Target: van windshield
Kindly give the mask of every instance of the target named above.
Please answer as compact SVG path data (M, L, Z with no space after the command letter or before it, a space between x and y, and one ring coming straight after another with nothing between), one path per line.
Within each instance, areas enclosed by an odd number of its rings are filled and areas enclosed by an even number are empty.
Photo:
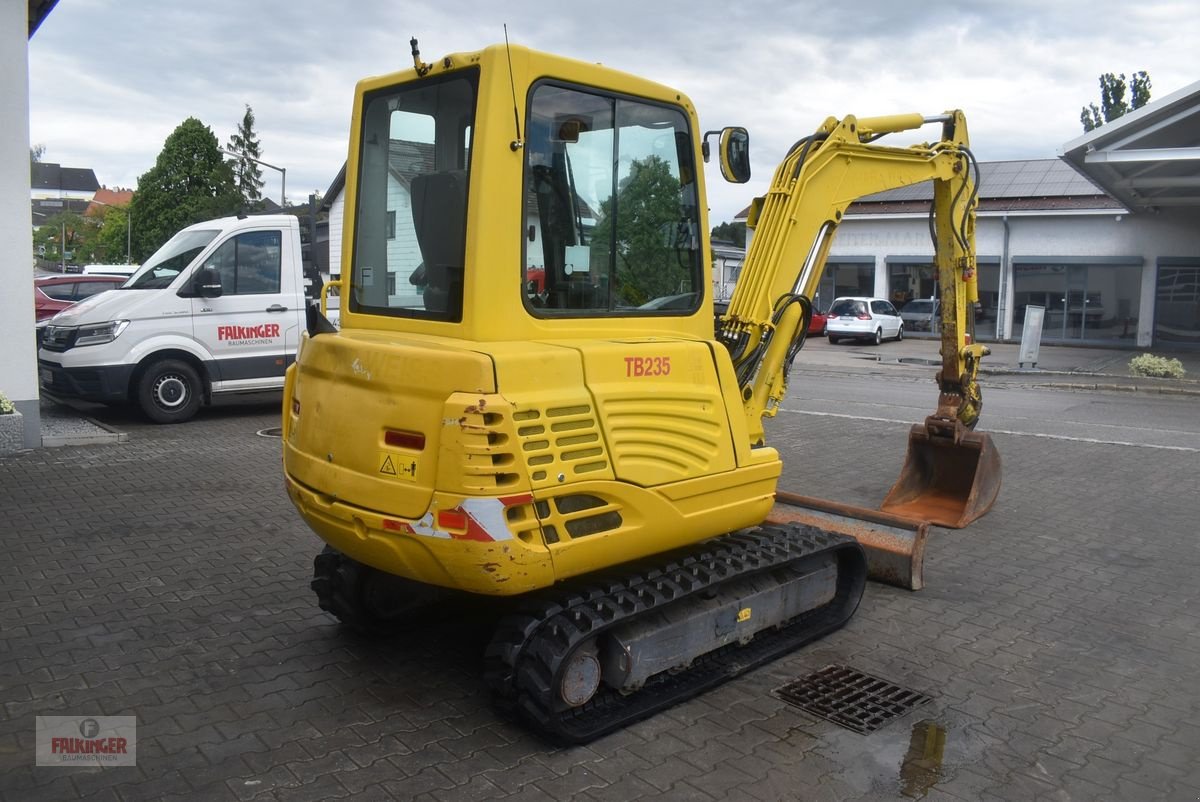
M219 230L186 230L178 233L148 258L139 270L121 289L159 289L168 287L181 272L186 269L205 247L217 237Z

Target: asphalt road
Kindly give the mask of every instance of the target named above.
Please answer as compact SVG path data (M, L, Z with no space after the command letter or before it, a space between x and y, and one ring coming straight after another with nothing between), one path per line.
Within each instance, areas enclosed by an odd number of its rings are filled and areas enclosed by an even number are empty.
M153 426L131 410L96 410L93 415L130 435L124 444L42 449L0 459L0 519L8 525L0 614L0 799L369 799L630 802L634 800L863 800L1196 799L1200 793L1200 689L1190 680L1200 660L1196 479L1199 398L1023 388L1010 377L987 384L984 421L1004 459L1004 485L994 510L965 530L932 532L926 551L926 587L916 594L871 582L855 617L843 629L753 672L585 747L553 749L493 708L481 678L487 616L440 614L399 639L363 639L317 608L308 584L319 542L301 521L282 490L278 439L255 434L278 423L278 396L231 400L180 426ZM901 466L907 429L933 408L932 369L875 365L796 370L786 406L766 431L785 459L781 488L854 504L877 505ZM931 700L866 737L811 715L776 696L779 687L829 665L847 666L927 695ZM136 716L138 765L114 768L34 766L35 716Z
M983 377L984 407L979 429L993 433L1200 453L1200 398L1178 395L1047 389L1011 383L992 382ZM932 412L937 399L932 370L883 368L878 371L854 372L829 369L793 374L781 415L837 417L887 423L918 423Z

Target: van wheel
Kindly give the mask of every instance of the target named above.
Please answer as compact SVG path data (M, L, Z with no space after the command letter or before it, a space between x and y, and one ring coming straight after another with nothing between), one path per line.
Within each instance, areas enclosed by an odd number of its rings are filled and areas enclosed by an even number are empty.
M875 333L874 332L873 343L874 345L879 346L882 342L883 339L882 334L882 329L878 327Z
M832 345L836 345L840 340L840 338L834 335L830 334L828 337L829 343Z
M904 327L902 323L899 327L896 339L898 342L903 341L904 337Z
M187 363L179 360L165 359L151 364L143 373L138 383L137 400L144 414L152 421L158 423L180 423L192 418L199 409L202 399L202 384L196 371Z

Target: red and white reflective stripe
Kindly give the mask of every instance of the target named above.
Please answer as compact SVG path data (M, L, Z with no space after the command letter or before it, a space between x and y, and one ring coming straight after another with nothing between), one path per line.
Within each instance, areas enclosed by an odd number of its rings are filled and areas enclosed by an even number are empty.
M452 511L462 512L466 518L466 533L453 533L437 528L434 512L428 512L419 520L410 522L384 518L383 525L385 529L444 539L455 539L488 542L511 540L512 536L507 526L505 512L506 507L533 502L532 493L496 498L471 498L465 500Z

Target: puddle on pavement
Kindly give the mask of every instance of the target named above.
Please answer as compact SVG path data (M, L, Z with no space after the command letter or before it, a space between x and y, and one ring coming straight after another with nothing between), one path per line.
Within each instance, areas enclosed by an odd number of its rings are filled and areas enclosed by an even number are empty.
M931 719L915 723L912 727L908 749L899 767L900 792L906 798L922 799L934 785L942 779L943 764L946 741L946 728Z

